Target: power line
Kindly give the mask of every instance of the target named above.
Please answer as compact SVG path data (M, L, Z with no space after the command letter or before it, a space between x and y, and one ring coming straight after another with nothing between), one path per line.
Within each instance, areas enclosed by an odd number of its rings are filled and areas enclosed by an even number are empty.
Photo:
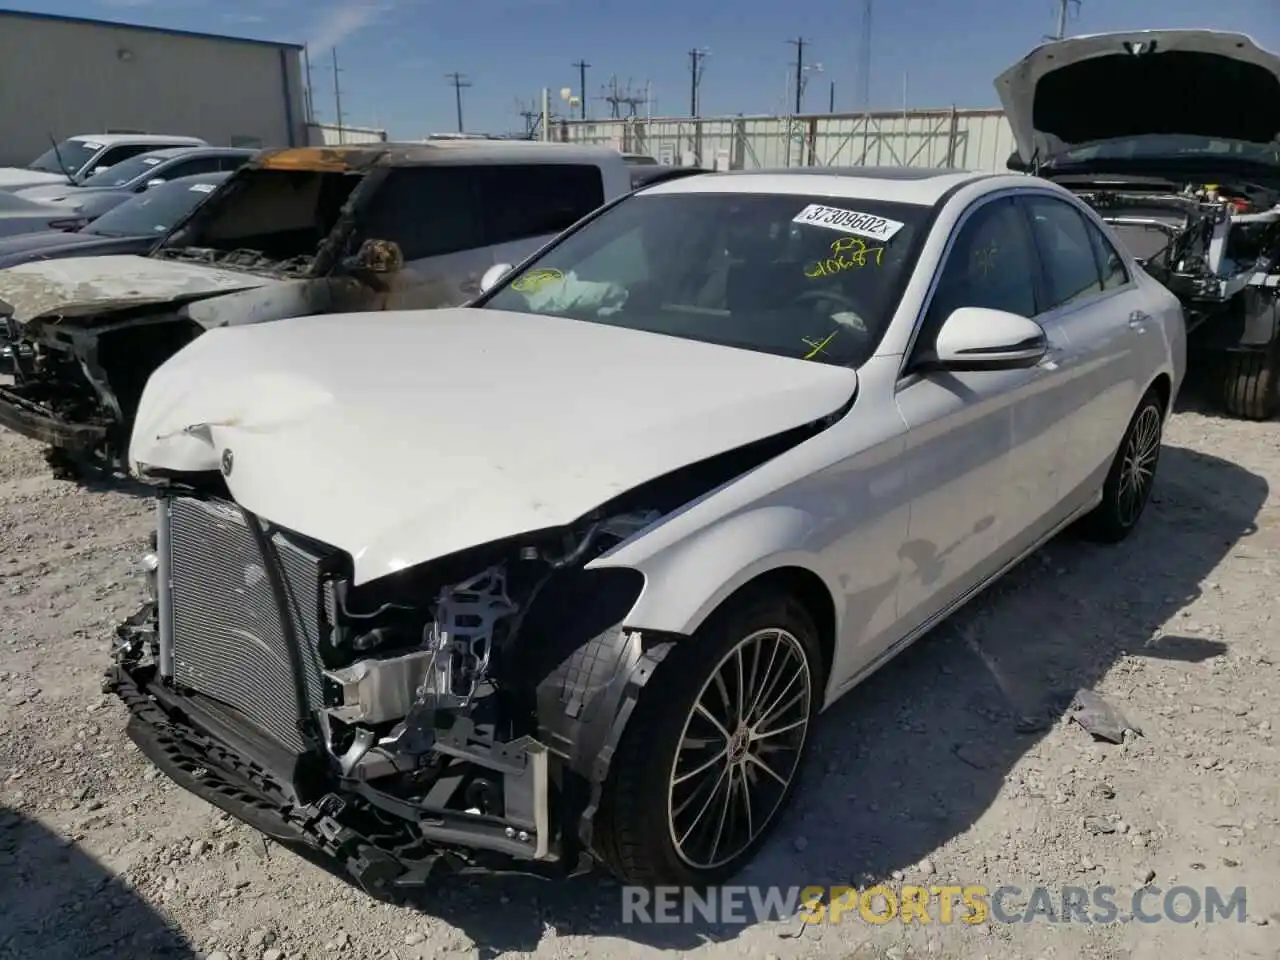
M445 75L446 79L455 89L456 116L457 132L464 133L462 98L462 89L472 86L471 82L464 74L453 72Z
M695 118L699 116L700 102L700 89L706 58L710 55L708 50L704 48L696 48L689 51L690 62L691 84L690 115Z
M579 85L580 105L580 119L587 120L586 70L592 65L581 59L571 65L579 71L580 87Z

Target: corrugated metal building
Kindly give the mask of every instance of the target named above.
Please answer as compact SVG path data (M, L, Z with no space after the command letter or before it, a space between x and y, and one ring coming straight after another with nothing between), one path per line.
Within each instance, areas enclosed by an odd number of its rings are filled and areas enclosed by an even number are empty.
M24 165L49 148L49 138L112 132L139 132L199 136L216 145L281 146L306 144L308 137L301 46L160 29L35 13L0 11L0 164Z
M552 126L553 138L578 143L612 146L625 151L648 154L667 164L713 166L723 169L751 169L796 166L863 165L882 166L955 167L994 172L1004 170L1015 145L1010 127L1000 109L940 109L785 117L637 118L558 122Z

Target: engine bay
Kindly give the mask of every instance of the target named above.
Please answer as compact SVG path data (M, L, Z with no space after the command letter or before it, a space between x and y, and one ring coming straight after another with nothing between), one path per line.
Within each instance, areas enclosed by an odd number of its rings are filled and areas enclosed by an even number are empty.
M1104 185L1098 182L1072 189L1110 224L1128 250L1149 273L1181 298L1190 311L1206 310L1228 302L1249 284L1255 275L1274 271L1280 261L1280 189L1249 183L1187 185L1176 191L1132 184Z

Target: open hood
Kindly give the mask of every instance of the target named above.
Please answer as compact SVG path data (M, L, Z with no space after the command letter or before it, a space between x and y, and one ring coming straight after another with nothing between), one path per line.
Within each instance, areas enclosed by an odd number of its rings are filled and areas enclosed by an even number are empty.
M0 167L0 190L13 192L20 189L45 185L57 185L68 186L67 178L61 174L14 167Z
M1248 35L1205 30L1152 30L1076 37L1039 46L996 78L996 87L1024 163L1044 162L1074 145L1109 139L1157 134L1181 135L1258 143L1280 143L1280 57L1259 47Z
M78 257L26 263L0 271L0 300L13 308L13 318L27 324L46 316L70 316L150 304L183 303L209 296L261 286L274 281L270 278L194 264L141 256Z
M346 551L353 558L355 581L364 582L456 551L531 531L563 526L638 485L695 462L834 414L851 401L858 377L851 369L580 321L483 309L447 309L306 317L207 332L171 358L150 377L136 416L128 458L136 472L221 470L236 500L265 519Z

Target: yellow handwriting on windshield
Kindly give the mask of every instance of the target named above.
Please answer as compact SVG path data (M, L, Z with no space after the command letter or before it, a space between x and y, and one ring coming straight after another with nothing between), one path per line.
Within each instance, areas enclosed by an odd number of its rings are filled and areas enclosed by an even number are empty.
M553 283L563 280L565 275L557 269L543 268L530 271L517 279L511 285L512 290L523 293L534 293Z
M807 347L811 348L809 352L804 355L805 360L813 359L825 351L826 348L836 336L839 332L838 330L831 333L820 341L813 338L803 338L802 341Z
M823 260L816 261L805 268L805 276L812 279L822 278L834 275L845 270L866 267L871 260L878 266L882 261L884 247L868 247L865 241L852 235L837 239L830 246L832 256Z

